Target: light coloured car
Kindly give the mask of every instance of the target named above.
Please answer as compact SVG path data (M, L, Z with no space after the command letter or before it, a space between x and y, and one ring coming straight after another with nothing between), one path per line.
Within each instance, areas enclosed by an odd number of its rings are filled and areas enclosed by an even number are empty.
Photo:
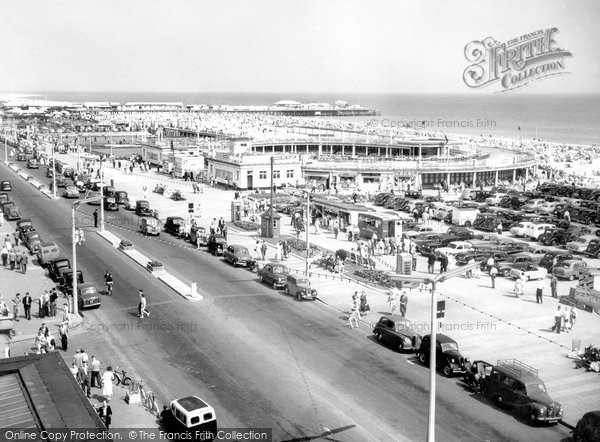
M496 206L499 204L503 197L507 195L506 193L495 193L495 194L487 198L486 197L485 204L488 205Z
M69 185L62 191L62 196L66 198L79 198L79 191L75 185Z
M450 256L455 256L461 252L465 252L471 249L474 246L470 242L464 241L453 241L448 244L448 246L435 249L436 255L440 255L444 254Z
M523 236L533 239L537 241L540 236L548 229L551 229L556 227L555 225L548 223L533 223L533 225L526 227Z
M525 234L526 229L531 228L533 227L534 223L525 221L526 222L521 222L515 226L510 229L511 236L512 235L518 237L523 237Z
M547 275L548 271L543 267L532 264L522 268L514 268L510 270L510 277L515 279L519 277L519 276L525 281L540 279L544 279Z
M587 248L591 241L599 238L594 235L584 235L577 238L577 239L566 244L565 248L570 251L581 253L585 252Z
M537 212L538 209L543 206L546 202L544 199L535 199L528 201L522 208L521 206L521 210L526 213L532 213Z
M541 215L551 215L555 213L557 205L560 203L555 201L554 201L552 202L546 202L541 206L538 209L538 213Z

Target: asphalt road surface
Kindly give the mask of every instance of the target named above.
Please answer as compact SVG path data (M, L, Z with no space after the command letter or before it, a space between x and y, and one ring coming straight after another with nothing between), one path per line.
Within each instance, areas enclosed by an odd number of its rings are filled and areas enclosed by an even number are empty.
M103 296L102 308L84 312L83 333L76 335L75 342L98 344L105 348L104 364L118 365L144 379L144 384L157 393L161 403L190 394L198 395L215 407L220 427L273 428L273 440L324 440L324 433L331 432L327 440L352 441L426 440L428 408L428 370L407 354L400 354L378 344L365 329L351 330L345 327L341 314L320 302L300 303L258 282L255 273L233 267L210 255L179 246L185 244L162 233L160 238L169 242L139 236L132 231L114 228L114 232L131 240L140 251L163 262L185 281L196 281L204 300L200 302L187 302L93 232L89 217L78 214L78 221L85 224L87 243L78 249L78 269L83 270L86 282L94 282L101 290L105 269L111 269L115 281L113 297ZM497 440L557 441L569 436L569 431L561 426L534 428L464 388L458 378L450 379L438 375L436 435L439 440ZM10 178L13 186L12 196L25 218L31 218L45 241L55 241L69 258L71 247L70 209L72 201L48 199L2 164L0 179ZM135 231L138 217L122 209L105 215L110 222ZM143 288L148 298L151 316L140 320L137 316L138 288ZM29 171L45 183L44 169ZM95 206L84 206L82 210L90 214Z

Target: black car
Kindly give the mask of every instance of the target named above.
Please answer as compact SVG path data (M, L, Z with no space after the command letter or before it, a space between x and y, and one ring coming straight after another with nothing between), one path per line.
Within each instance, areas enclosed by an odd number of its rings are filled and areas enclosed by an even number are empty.
M409 190L405 192L405 197L408 198L417 199L421 198L422 194L423 193L419 190Z
M477 202L485 202L487 198L491 197L494 194L490 191L477 191L474 200Z
M538 239L539 242L545 245L557 246L561 246L566 244L576 239L576 235L569 231L564 229L558 228L550 228L545 231Z
M377 206L385 206L387 202L390 197L394 197L394 194L383 192L384 193L379 193L375 198L373 204Z
M185 235L185 220L180 217L167 217L166 221L164 225L164 230L165 232L175 236L182 237Z
M455 238L455 240L467 241L475 238L475 235L473 231L467 228L452 226L454 227L449 227L446 233L449 235L453 235Z
M223 255L224 249L227 245L227 241L222 235L218 234L214 234L209 236L208 241L208 252L214 255Z
M436 368L440 369L444 374L449 377L456 373L464 373L465 369L464 358L460 352L456 341L446 335L437 333L436 336ZM429 365L431 342L431 335L426 335L422 338L420 346L416 353L420 362L425 365Z
M48 268L49 277L54 281L58 282L62 274L62 272L71 268L70 261L71 260L65 258L59 259L50 261Z
M108 211L119 211L119 208L115 198L113 197L105 197L104 200L104 209Z
M0 182L0 191L4 192L11 191L12 191L12 187L10 181L5 180Z
M379 342L383 343L400 352L408 350L413 351L419 347L421 338L420 334L415 331L410 321L402 316L395 315L383 316L373 327L373 332Z
M556 264L559 265L564 261L569 260L582 260L582 257L578 255L574 255L573 252L567 251L553 251L545 254L540 261L539 265L549 270L552 268L554 259L556 258Z

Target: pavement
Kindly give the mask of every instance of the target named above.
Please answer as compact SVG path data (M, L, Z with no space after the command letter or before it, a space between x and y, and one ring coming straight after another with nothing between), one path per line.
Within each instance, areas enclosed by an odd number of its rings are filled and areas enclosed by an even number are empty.
M83 347L89 356L95 355L101 361L109 360L112 356L107 353L107 349L99 345L91 345L89 341L82 342L81 335L85 332L85 327L81 327L81 317L74 317L69 334L69 346L67 351L62 350L58 333L58 328L62 320L63 312L62 306L67 298L61 296L58 300L57 317L39 318L38 299L43 292L55 286L52 280L46 276L46 270L39 265L35 259L31 259L26 274L0 266L0 291L9 307L16 293L20 293L22 298L27 291L33 299L33 303L30 320L25 319L22 305L20 311L20 318L12 324L17 334L9 340L10 357L36 353L35 338L40 327L45 324L53 335L58 344L56 349L63 357L69 366L76 351ZM157 419L142 405L128 405L125 401L127 390L113 385L113 396L110 404L113 411L112 427L117 428L158 428ZM92 397L90 401L94 407L98 407L104 399L101 388L92 388ZM0 238L13 233L16 227L16 223L5 221L0 228ZM102 369L106 368L106 364L102 364Z
M441 324L441 331L457 340L463 354L473 359L483 359L493 363L498 359L518 359L538 369L550 395L565 406L564 421L573 426L586 411L597 409L600 392L600 375L575 368L573 348L576 343L580 348L600 342L599 315L578 310L578 322L571 333L555 334L550 329L558 300L545 296L543 304L535 304L535 282L525 283L525 295L520 298L513 297L513 281L497 277L496 289L492 289L489 277L484 275L479 279L468 279L460 275L438 286L438 300L446 300L445 318ZM132 198L149 200L151 208L159 210L161 217L172 216L187 217L187 204L192 201L202 207L201 225L208 227L212 218L230 219L230 208L233 192L206 186L203 193L193 194L191 184L154 172L136 172L128 175L107 166L104 173L108 180L113 180L118 190L126 190ZM359 329L348 329L348 333L369 333L372 325L381 315L389 313L387 292L358 282L350 275L337 275L313 265L310 271L311 279L319 294L319 300L334 311L343 327L351 306L351 295L356 291L366 291L372 311L360 321ZM426 334L430 331L429 321L432 301L430 291L417 288L407 291L409 298L408 315L417 331ZM342 239L336 239L325 228L320 235L311 235L311 243L332 251L352 248L351 243ZM257 232L242 231L229 225L228 242L246 245L251 251L257 239ZM176 202L151 191L157 183L168 184L171 188L182 190L188 201ZM305 260L293 253L285 263L293 271L304 272ZM383 256L376 259L378 268L392 270L395 266L395 256ZM281 234L296 238L288 216L281 216ZM137 226L116 224L106 227L118 238L120 229L137 230ZM559 295L565 295L576 282L559 281ZM416 275L423 275L426 268L425 258L418 257ZM60 155L59 160L72 164L76 162L71 155ZM186 247L176 240L166 239L162 236L156 241L171 242ZM549 294L549 280L546 280L545 294ZM414 355L406 355L409 362L415 362ZM106 221L111 224L111 213L106 213ZM271 260L274 254L271 249L266 256Z

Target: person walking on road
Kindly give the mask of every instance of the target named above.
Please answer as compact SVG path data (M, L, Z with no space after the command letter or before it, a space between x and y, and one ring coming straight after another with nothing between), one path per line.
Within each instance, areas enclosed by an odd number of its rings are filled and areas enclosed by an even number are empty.
M428 256L428 273L433 275L436 259L435 255L432 251Z
M358 322L360 318L359 307L359 302L357 294L356 294L354 295L353 296L353 303L352 305L350 314L347 321L346 326L350 326L353 330L355 328L354 324L355 324L357 329L359 325Z
M489 272L490 274L492 286L492 289L495 289L495 285L496 277L498 273L498 269L494 266L492 266Z
M27 320L31 320L31 309L32 299L28 291L23 298L24 313L25 317Z
M263 240L261 244L260 249L262 257L262 261L264 261L266 260L267 246L266 242Z
M102 382L100 374L100 361L93 355L91 358L91 362L90 366L91 370L91 387L94 388L96 387L96 383L98 388L102 388Z
M406 316L408 300L408 297L405 292L403 292L400 298L400 306L399 308L401 316L404 317Z
M361 293L360 300L360 305L359 309L361 316L366 316L370 310L370 308L367 297L364 291Z
M553 274L552 273L550 285L551 289L551 294L553 298L557 298L557 281L558 283L557 277Z
M114 375L113 371L112 366L108 365L105 371L102 375L102 394L107 402L110 402L111 398L113 394L113 385Z
M21 268L20 269L23 274L26 274L27 270L28 260L28 256L26 252L22 252L24 253L21 256L20 266Z
M515 287L514 289L515 295L517 298L522 295L523 295L523 280L520 274L519 276L515 281Z
M573 328L576 322L577 318L577 314L574 306L573 305L570 309L569 314L569 326L568 330L570 331L574 329Z
M446 254L442 254L440 258L440 273L442 273L447 272L449 260L447 255Z
M140 311L140 315L139 317L143 319L144 315L145 314L150 317L150 313L147 309L147 300L145 296L141 290L140 291L140 305L139 309Z
M98 211L96 208L93 213L94 227L97 228L98 226Z
M399 303L398 296L396 290L393 289L389 291L388 296L388 304L390 308L391 312L392 316L393 315L395 310L399 310Z
M77 379L80 384L82 389L86 394L88 398L91 398L91 387L89 370L86 362L84 361L79 369L77 376Z
M540 279L537 285L536 292L536 303L540 303L539 304L543 303L543 295L544 283L543 279Z

